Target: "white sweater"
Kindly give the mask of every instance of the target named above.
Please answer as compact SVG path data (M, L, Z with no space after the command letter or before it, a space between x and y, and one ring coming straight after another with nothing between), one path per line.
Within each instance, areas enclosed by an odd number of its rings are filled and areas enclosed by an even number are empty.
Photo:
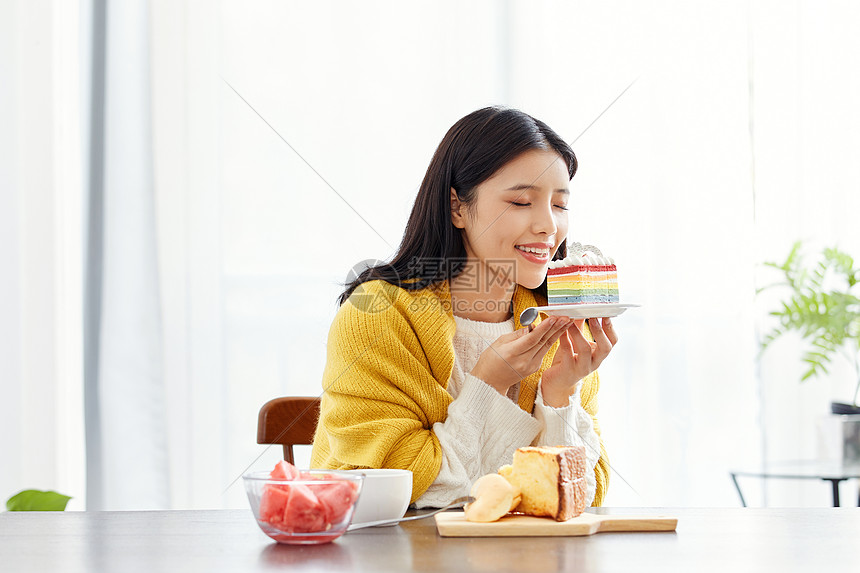
M455 316L456 330L453 340L455 363L447 389L454 399L449 406L446 420L432 426L442 448L441 468L435 481L415 503L417 508L440 507L458 497L468 495L473 482L482 475L496 472L500 466L511 463L514 451L520 447L531 445L584 445L586 452L587 506L592 504L596 488L594 469L600 454L599 438L594 430L592 417L582 408L580 396L581 383L577 385L568 407L554 408L544 404L539 385L533 416L522 410L516 403L519 384L513 386L506 397L470 373L482 352L501 335L514 331L514 319L499 323L480 322Z

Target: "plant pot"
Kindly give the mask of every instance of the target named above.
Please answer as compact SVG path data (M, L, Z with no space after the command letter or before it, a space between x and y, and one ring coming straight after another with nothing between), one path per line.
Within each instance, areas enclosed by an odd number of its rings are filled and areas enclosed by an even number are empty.
M839 462L843 465L855 465L860 464L860 415L842 415L833 414L820 418L817 425L818 433L818 444L819 458L823 460Z
M831 410L832 414L843 415L860 415L860 406L856 406L852 404L849 404L837 402L831 402Z

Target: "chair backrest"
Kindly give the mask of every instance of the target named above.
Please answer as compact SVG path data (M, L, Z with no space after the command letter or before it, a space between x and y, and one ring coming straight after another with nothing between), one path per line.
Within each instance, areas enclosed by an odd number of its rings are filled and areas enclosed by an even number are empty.
M311 445L319 416L320 399L312 397L282 397L268 401L260 410L258 418L257 439L257 444L276 444L283 445L284 459L294 465L292 445Z

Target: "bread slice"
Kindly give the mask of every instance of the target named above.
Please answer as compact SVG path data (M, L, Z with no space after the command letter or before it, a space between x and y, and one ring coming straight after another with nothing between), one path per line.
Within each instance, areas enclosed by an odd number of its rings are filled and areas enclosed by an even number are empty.
M582 514L585 508L586 485L585 481L586 461L584 446L521 447L514 453L513 464L501 467L499 473L520 490L522 498L515 511L534 516L548 516L560 522Z

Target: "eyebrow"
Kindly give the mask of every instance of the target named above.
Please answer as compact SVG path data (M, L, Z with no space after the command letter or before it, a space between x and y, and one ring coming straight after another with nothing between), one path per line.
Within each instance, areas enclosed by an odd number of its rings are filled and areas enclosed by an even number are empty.
M508 188L504 190L507 191L535 190L539 189L537 186L529 184L518 184ZM561 193L566 196L570 195L569 189L565 188L554 189L554 193Z

